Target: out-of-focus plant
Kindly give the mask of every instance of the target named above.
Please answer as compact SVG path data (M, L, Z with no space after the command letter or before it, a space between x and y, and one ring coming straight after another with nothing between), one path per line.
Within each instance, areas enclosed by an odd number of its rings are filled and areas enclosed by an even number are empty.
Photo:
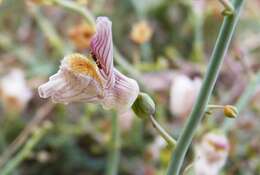
M217 32L219 23L224 15L237 16L236 10L230 0L219 0L211 1L199 0L195 1L191 0L180 1L156 0L107 1L103 0L28 0L24 1L11 0L0 3L0 74L1 80L10 70L19 68L24 74L24 79L33 96L15 118L7 112L6 104L0 102L0 152L0 169L11 167L13 173L38 174L144 174L164 174L171 156L171 152L176 150L176 139L183 128L186 117L190 111L198 92L199 83L194 83L206 73L206 66L202 63L208 59ZM184 174L195 170L210 170L225 174L258 174L260 163L257 156L259 152L257 136L259 132L258 122L259 84L259 43L258 0L253 0L245 4L245 10L240 21L237 34L232 42L213 92L210 105L206 105L204 116L198 129L194 134L194 143L190 148L182 165L185 169ZM138 93L138 97L132 107L135 113L128 109L126 113L117 115L115 111L102 110L100 105L86 103L65 105L48 102L43 104L43 100L38 97L37 87L47 81L48 77L58 71L58 79L51 81L51 85L58 80L53 88L59 88L66 76L60 76L59 59L65 55L69 58L75 56L91 67L82 66L78 75L85 71L100 83L100 64L94 60L88 48L92 38L96 31L95 16L109 16L113 24L114 57L116 69L137 81L141 90L148 94ZM42 137L34 149L30 149L28 154L13 165L13 161L22 153L23 147L34 138L30 136L47 118L55 123L46 137ZM222 157L229 159L224 164L213 166L208 162L216 159L225 152L222 139L215 139L226 136L231 150ZM76 88L85 83L73 83L72 90L84 96L97 93L82 93ZM136 43L131 38L131 34L136 28L134 37L143 42ZM16 89L16 93L21 94L21 88L13 88L9 80L9 89ZM61 68L70 60L79 63L74 59L62 60ZM203 153L203 162L197 159L198 152ZM209 132L217 137L205 139ZM222 133L211 132L219 128ZM182 75L182 81L177 82L179 75ZM74 70L78 70L78 64L74 64ZM61 92L72 92L62 88ZM71 54L79 51L81 54ZM66 93L57 96L63 97ZM117 104L124 105L115 100Z
M234 6L235 10L234 14L231 14L225 17L224 21L222 26L214 49L212 53L212 57L204 80L197 100L184 129L180 136L177 143L176 150L173 152L172 157L167 174L170 175L178 175L180 171L186 153L196 129L198 126L202 118L204 113L211 94L217 78L225 55L230 43L230 41L239 18L241 8L243 4L243 0L234 0Z

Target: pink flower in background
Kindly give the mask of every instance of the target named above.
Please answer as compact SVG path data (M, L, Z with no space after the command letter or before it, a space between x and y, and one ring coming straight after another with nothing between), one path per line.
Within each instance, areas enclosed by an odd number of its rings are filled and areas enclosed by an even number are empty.
M131 107L139 92L139 87L136 81L127 77L118 71L113 65L113 53L112 30L112 23L107 17L99 17L96 22L96 33L92 38L90 43L91 59L88 58L80 54L74 54L67 56L63 59L59 70L55 75L51 76L48 82L38 88L40 97L45 98L52 97L53 101L61 103L80 102L100 103L105 108L113 108L121 112L125 111Z
M218 175L225 164L226 160L228 156L229 147L229 143L228 140L225 135L220 133L210 132L203 136L201 143L195 147L196 157L194 165L195 174L198 175Z
M186 117L190 112L192 108L200 89L202 82L200 78L196 78L193 80L188 77L188 76L181 74L174 76L174 78L171 86L170 95L170 109L173 115L177 117Z

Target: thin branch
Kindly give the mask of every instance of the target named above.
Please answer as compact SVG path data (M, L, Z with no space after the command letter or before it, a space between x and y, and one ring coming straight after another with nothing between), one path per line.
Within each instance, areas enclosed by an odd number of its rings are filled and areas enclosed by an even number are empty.
M151 114L149 117L149 118L153 125L153 126L164 139L170 146L174 149L176 145L176 140L172 139L174 138L168 134L155 119Z

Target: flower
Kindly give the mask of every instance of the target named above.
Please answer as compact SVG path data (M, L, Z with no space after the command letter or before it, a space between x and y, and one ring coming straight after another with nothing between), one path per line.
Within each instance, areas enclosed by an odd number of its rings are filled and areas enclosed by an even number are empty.
M138 44L142 44L149 41L151 39L153 32L150 25L145 21L140 21L142 22L139 22L133 25L130 35L130 37L134 42Z
M1 81L0 82L0 87L1 95L0 95L4 105L9 109L17 111L20 111L24 109L31 98L32 97L32 93L28 86L27 87L26 82L24 74L21 70L17 69L12 69L6 76L2 77Z
M173 115L177 117L185 117L188 115L192 108L196 98L199 92L202 82L200 78L196 78L192 80L188 77L186 75L180 74L175 77L174 78L171 86L170 95L170 109Z
M175 75L176 74L172 71L166 70L164 71L152 72L146 73L142 75L142 80L145 82L154 82L150 84L149 85L149 89L153 90L151 91L161 92L168 91L171 85L172 79Z
M92 36L95 34L95 28L86 23L81 23L71 28L68 32L68 34L70 38L75 45L77 49L82 50L88 48L89 48Z
M54 75L50 77L48 82L40 86L38 90L40 97L45 98L52 97L53 101L62 103L79 102L85 102L100 103L105 108L109 109L113 108L121 112L123 112L130 108L136 99L139 92L139 87L136 81L127 77L118 71L113 65L113 53L112 30L112 24L108 18L104 17L99 17L96 22L96 33L92 38L90 43L91 59L80 54L74 54L66 56L62 61L59 71Z
M229 148L229 144L228 140L225 135L215 132L210 132L205 135L204 135L200 144L196 146L195 150L196 154L196 159L194 164L195 174L198 175L217 175L219 174L221 169L224 165L226 161L228 154Z

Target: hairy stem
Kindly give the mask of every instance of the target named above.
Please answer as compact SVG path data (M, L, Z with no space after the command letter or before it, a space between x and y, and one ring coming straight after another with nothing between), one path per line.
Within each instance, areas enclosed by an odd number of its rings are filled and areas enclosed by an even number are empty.
M234 0L235 13L233 15L227 16L225 18L218 36L214 49L212 53L211 60L209 65L198 97L196 101L195 105L183 130L178 140L176 148L172 154L171 160L168 168L167 175L177 175L179 174L187 151L191 143L192 139L199 124L203 116L207 106L209 99L211 95L217 78L223 61L225 55L229 45L236 25L239 18L240 11L243 4L244 0Z

